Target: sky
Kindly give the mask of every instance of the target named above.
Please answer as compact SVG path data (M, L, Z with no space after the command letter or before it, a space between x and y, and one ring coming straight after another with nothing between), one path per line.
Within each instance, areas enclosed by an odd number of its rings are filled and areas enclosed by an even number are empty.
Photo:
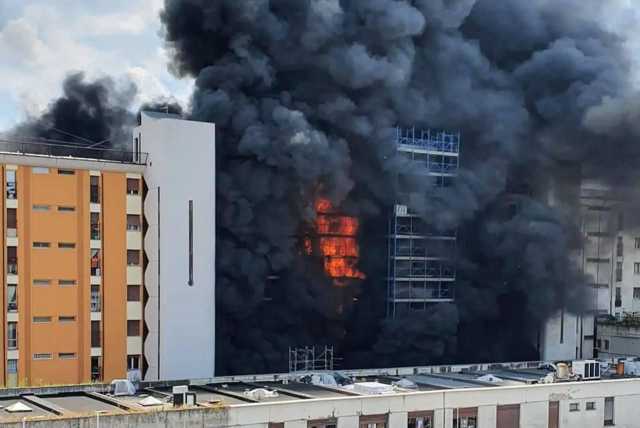
M62 82L67 74L76 71L84 71L89 79L107 75L115 79L116 83L124 85L127 79L134 82L138 88L138 102L162 96L172 96L186 105L193 84L192 80L175 78L167 69L167 52L162 41L160 20L158 16L164 0L0 0L0 132L8 129L31 115L37 115L47 106L50 100L60 95Z
M138 88L138 102L162 96L172 96L183 104L187 104L193 85L193 80L175 78L167 68L167 52L162 41L160 21L158 15L164 0L0 0L0 132L7 130L31 115L38 115L61 91L61 84L67 74L76 71L85 71L89 79L109 75L124 85L126 79L135 82ZM602 21L605 27L627 38L631 52L640 52L640 34L636 31L640 13L640 3L636 0L606 0ZM635 69L632 79L640 83L640 55L632 54Z

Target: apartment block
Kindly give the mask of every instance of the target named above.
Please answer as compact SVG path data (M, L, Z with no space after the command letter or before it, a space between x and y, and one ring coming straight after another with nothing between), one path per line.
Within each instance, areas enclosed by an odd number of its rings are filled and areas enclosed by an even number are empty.
M79 159L64 159L51 156L2 154L0 158L4 199L0 198L3 232L0 237L4 257L0 258L4 270L1 319L3 327L1 344L4 357L0 359L0 383L8 386L74 383L113 379L136 375L142 365L142 275L133 276L129 273L142 270L142 213L141 208L142 166L134 163L119 164Z
M48 142L0 143L0 166L1 182L0 215L3 231L0 235L2 282L0 321L0 384L8 387L37 385L72 384L120 379L212 377L214 368L214 213L214 125L182 120L174 116L143 113L135 133L134 151L102 150ZM182 141L189 141L193 150L184 147Z

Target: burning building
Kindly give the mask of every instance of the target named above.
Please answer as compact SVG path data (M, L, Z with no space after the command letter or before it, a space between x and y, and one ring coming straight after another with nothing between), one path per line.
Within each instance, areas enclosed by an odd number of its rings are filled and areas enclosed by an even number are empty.
M322 257L325 273L332 279L334 286L344 287L355 281L361 280L366 277L357 267L360 251L357 239L359 224L358 218L343 214L334 208L330 200L321 197L315 202L316 218L314 228L315 238L307 237L304 244L308 255L315 254Z
M456 241L456 230L440 230L418 215L411 205L411 193L402 192L402 177L398 177L400 190L389 219L388 258L388 275L387 279L388 301L387 315L391 317L413 310L425 310L428 303L449 302L454 300L456 272L454 264ZM435 187L444 188L449 187L458 170L459 160L460 133L405 130L397 128L395 136L395 142L399 154L418 167L410 174L419 174L419 180L432 180Z

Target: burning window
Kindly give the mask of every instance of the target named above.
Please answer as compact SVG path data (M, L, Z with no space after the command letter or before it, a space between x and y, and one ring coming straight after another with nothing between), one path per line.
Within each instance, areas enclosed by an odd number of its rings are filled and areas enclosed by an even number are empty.
M317 235L317 245L308 237L304 244L306 253L310 255L314 253L314 248L324 259L324 269L328 276L334 279L334 285L345 285L344 279L364 279L365 275L357 269L357 264L359 257L359 247L357 241L357 234L359 225L358 218L341 214L336 211L329 200L321 198L316 201L315 207L317 215L315 225L315 231Z

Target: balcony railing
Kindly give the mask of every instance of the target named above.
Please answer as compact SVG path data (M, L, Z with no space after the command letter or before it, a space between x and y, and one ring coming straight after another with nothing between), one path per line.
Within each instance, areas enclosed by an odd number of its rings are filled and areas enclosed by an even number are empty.
M8 263L7 266L7 272L8 274L17 275L18 273L18 267L17 263Z
M49 156L81 158L111 162L124 163L143 165L147 164L148 153L103 148L89 147L61 141L29 138L31 139L26 140L16 139L12 140L0 139L0 152Z
M18 310L18 305L17 301L10 301L9 303L8 301L7 308L8 312L17 312Z
M16 338L8 338L8 349L15 350L13 349L17 349L18 345L18 339Z

